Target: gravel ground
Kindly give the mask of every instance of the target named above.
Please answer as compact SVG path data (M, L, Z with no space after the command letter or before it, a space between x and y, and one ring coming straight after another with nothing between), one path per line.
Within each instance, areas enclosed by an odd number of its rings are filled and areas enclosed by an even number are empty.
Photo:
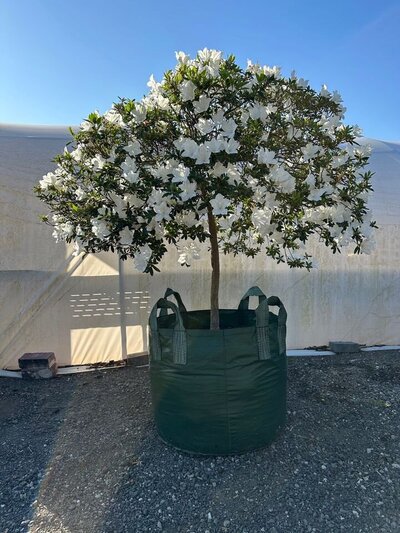
M326 357L294 358L289 360L289 413L287 425L274 444L263 450L235 457L198 458L185 455L166 446L158 439L152 422L147 368L132 367L81 374L45 381L28 381L0 378L0 533L120 533L124 532L223 533L374 532L400 532L400 352L391 351Z

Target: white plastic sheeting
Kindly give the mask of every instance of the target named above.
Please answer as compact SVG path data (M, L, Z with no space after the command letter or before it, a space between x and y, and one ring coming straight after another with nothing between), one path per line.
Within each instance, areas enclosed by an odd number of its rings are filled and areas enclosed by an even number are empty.
M0 133L0 368L16 368L19 355L29 351L55 351L59 366L121 360L124 349L121 340L121 320L118 267L118 258L110 254L89 255L73 258L71 247L56 243L51 235L51 229L38 220L45 207L35 198L32 188L51 167L51 159L62 150L69 137L67 128L1 125ZM320 244L312 243L311 251L321 266L311 273L301 270L293 270L260 256L255 259L222 257L221 307L235 307L241 295L252 285L257 284L267 293L279 295L288 310L288 348L299 348L326 344L331 340L349 340L365 344L399 344L400 293L400 144L361 139L373 145L371 168L375 173L373 184L375 192L370 202L381 230L377 232L378 249L370 256L333 255ZM127 354L136 354L147 350L147 319L152 304L170 286L180 291L188 309L207 308L210 279L209 257L207 253L189 269L178 265L176 253L173 249L161 264L162 273L152 277L135 272L129 262L124 265L124 292Z

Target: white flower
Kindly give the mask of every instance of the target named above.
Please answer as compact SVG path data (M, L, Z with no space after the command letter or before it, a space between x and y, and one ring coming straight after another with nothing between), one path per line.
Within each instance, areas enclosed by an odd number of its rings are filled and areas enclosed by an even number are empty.
M154 101L156 105L162 109L167 110L170 106L170 102L168 98L164 97L161 93L156 93L158 94L154 97Z
M163 239L165 235L165 233L163 225L154 218L153 218L147 223L146 228L148 232L154 231L155 234L157 238Z
M105 205L104 205L100 208L98 208L98 215L102 217L105 216L108 212L108 207Z
M99 154L98 154L90 160L93 167L95 170L99 170L103 169L105 164L106 164L106 160Z
M47 190L49 186L53 186L57 187L60 184L62 179L60 174L60 170L58 169L57 168L55 172L50 172L43 176L42 180L39 181L40 188L43 190Z
M191 212L182 213L178 216L177 217L177 222L180 224L189 228L194 226L198 224L199 222L196 217L195 213L193 211L189 211Z
M261 68L259 64L253 64L252 60L248 59L247 61L247 65L246 69L247 71L253 73L251 74L256 74L261 72Z
M108 236L110 232L105 221L96 219L92 219L92 231L97 238L101 240Z
M331 96L331 100L336 103L340 104L342 102L342 98L339 92L335 90L334 90Z
M88 131L92 129L93 125L89 120L90 119L85 119L85 120L81 122L80 127L81 130L84 131ZM94 114L98 117L100 117L100 112L99 114L98 110L95 110L93 114Z
M178 247L179 256L178 259L178 263L183 266L183 265L190 266L191 260L194 259L200 259L200 252L199 254L200 249L198 245L193 241L189 245L185 245L179 244Z
M131 111L131 114L138 124L139 124L145 120L147 112L146 108L144 104L136 101L135 105L135 109Z
M76 236L81 237L83 237L85 233L83 229L82 229L80 225L77 225L76 230L75 229Z
M222 125L222 124L225 119L223 109L219 108L217 112L213 114L212 119L213 122L218 126Z
M161 164L155 167L149 168L150 172L154 177L162 179L163 181L167 181L171 175L176 171L178 165L176 159L170 159L165 162L165 164Z
M203 144L199 146L196 162L196 165L206 164L209 164L211 153L210 149L204 144Z
M93 127L92 123L87 120L85 120L80 123L80 129L83 131L88 131Z
M221 61L222 57L222 52L216 50L204 48L203 50L199 50L198 53L198 57L203 63L209 61L212 63L216 63L217 64Z
M324 84L323 83L321 90L320 91L320 95L322 96L326 96L324 97L330 96L330 92L328 90L326 85Z
M156 214L155 219L156 220L160 222L160 221L165 220L167 221L171 219L171 215L170 215L172 208L168 205L166 201L165 200L161 202L152 206Z
M229 137L227 138L232 138L237 128L237 125L233 118L227 119L229 120L224 119L221 124L223 132L223 135Z
M228 211L227 210L227 209L230 204L230 200L224 197L222 194L218 193L215 198L210 201L211 207L212 205L214 215L226 215Z
M268 140L270 133L269 131L265 131L262 135L261 140L262 142L266 142Z
M327 116L324 114L318 123L322 128L325 131L331 136L332 136L335 130L335 128L337 128L341 126L341 117L337 115Z
M176 53L175 51L176 60L181 64L185 65L189 63L190 61L190 56L185 54L183 51L177 51Z
M273 164L277 163L277 159L276 161L275 156L276 155L274 151L271 151L264 148L260 148L257 155L257 160L259 164Z
M76 257L77 256L82 252L84 251L84 244L82 239L78 238L74 241L74 249L72 255Z
M190 169L186 167L181 163L172 171L174 177L173 177L172 181L178 183L186 181L190 173Z
M212 78L216 78L219 74L219 69L217 65L215 64L210 64L203 67L203 68Z
M220 177L221 176L227 172L227 169L220 161L216 162L211 171L211 174L216 177Z
M309 197L308 195L309 200L314 201L319 201L322 197L325 192L326 192L324 187L320 189L315 189L311 191L310 192Z
M190 264L192 259L200 259L199 246L193 241L190 242L192 243L188 245L178 244L178 250L179 254L178 259L178 263L183 266L183 265L190 266Z
M123 174L123 176L129 183L134 184L138 183L140 177L138 172L132 171L134 170L129 170L129 171Z
M180 194L180 197L182 201L186 201L194 197L197 193L197 189L196 184L195 182L186 181L179 185L179 186L182 191Z
M135 253L133 261L135 267L138 271L143 272L145 271L148 265L149 260L152 254L152 251L148 244L143 245L145 246L140 247L136 253Z
M324 206L318 206L313 208L308 208L304 210L304 216L305 220L314 223L319 224L323 223L327 220L331 220L332 209Z
M262 71L263 69L264 74L278 78L280 77L281 68L277 66L270 67L268 66L263 66Z
M219 66L221 62L222 58L222 52L214 50L209 50L205 48L198 52L197 58L197 62L200 63L199 72L206 72L210 76L214 78L219 75Z
M267 109L262 105L257 102L256 102L251 106L250 106L248 110L250 117L254 120L261 119L259 120L264 121L267 117Z
M303 154L303 161L306 162L313 158L321 151L321 147L316 145L313 145L310 141L306 146L301 148L301 150Z
M153 189L151 194L148 198L148 203L150 206L154 206L161 203L165 201L164 192L158 189L154 188Z
M124 126L125 124L122 117L118 111L118 110L113 107L111 109L104 114L104 119L112 123L120 126Z
M279 185L283 191L289 193L294 191L296 183L295 178L288 172L280 166L275 166L271 171L269 177Z
M349 155L347 154L340 154L342 155L332 157L332 161L331 164L333 169L335 169L343 165L348 161L349 157Z
M157 82L156 81L153 74L150 77L148 83L147 81L147 86L150 88L151 92L158 92L160 89L161 84Z
M134 141L129 142L127 146L124 147L124 150L132 157L136 156L141 154L142 152L140 144L138 140L134 140Z
M274 105L270 103L265 107L265 108L267 115L269 115L276 112L278 108Z
M181 138L175 141L174 140L174 144L178 150L182 152L182 156L185 157L189 157L193 159L197 159L198 151L199 151L199 147L196 142L192 139L188 138Z
M132 183L136 183L138 181L139 177L138 169L136 163L136 161L130 157L127 157L125 161L121 164L121 168L123 172L123 177Z
M266 207L265 209L258 209L253 212L251 219L254 226L260 235L264 237L266 236L274 230L276 226L275 224L271 224L271 220L270 222L272 211Z
M196 115L197 114L207 111L209 107L211 100L211 98L204 96L206 95L201 95L198 101L193 101L193 104Z
M364 220L360 227L360 230L364 237L368 239L371 237L374 230L374 228L370 226L370 221L366 220Z
M307 88L309 85L309 80L307 80L303 78L298 78L297 83L300 87L305 88Z
M319 176L319 180L325 183L329 183L331 179L331 176L326 169L321 169L320 172Z
M371 191L365 190L357 194L357 199L358 198L366 202L367 202L370 195Z
M182 98L183 102L190 101L194 100L195 95L194 92L196 87L192 81L188 80L180 84L180 91Z
M72 236L74 231L74 225L70 222L66 222L59 224L58 229L58 230L63 239L67 238Z
M119 233L119 241L121 245L126 246L131 245L133 240L134 235L131 229L127 226L125 226Z
M225 145L224 141L220 139L216 138L212 138L212 139L206 142L206 145L211 152L212 153L217 153L223 150Z
M353 154L356 156L361 157L365 157L369 155L370 155L372 149L370 145L363 145L359 146L352 147L353 149Z
M232 138L228 141L225 141L224 145L224 149L226 153L231 154L236 154L240 146L239 142Z
M183 239L177 244L177 248L179 253L178 261L181 265L185 265L190 266L191 261L192 259L196 260L200 259L200 247L198 243L191 239Z
M132 208L139 208L143 206L143 200L137 197L136 195L132 194L128 194L124 195L124 201Z
M331 215L333 220L337 223L350 222L351 218L351 210L343 204L339 204L331 207Z
M202 135L205 135L209 133L213 130L214 126L214 125L213 121L200 118L196 126L195 126Z
M75 194L78 201L85 199L87 197L87 193L79 186L75 191Z
M70 154L73 159L77 162L79 162L82 160L83 154L83 147L80 145L78 145Z
M311 188L309 189L314 189L316 186L316 182L315 177L313 174L309 173L309 174L305 180L303 181Z
M292 71L291 75L291 79L294 80L296 80L297 85L303 88L307 88L309 84L309 81L304 79L305 78L297 78L296 73L295 71Z
M126 203L122 197L117 194L111 192L110 197L113 202L114 202L114 206L112 207L113 213L118 214L119 218L124 218L126 214L125 212L127 207Z
M241 176L239 172L235 166L230 163L229 162L228 167L226 173L228 180L231 185L236 185L240 180Z

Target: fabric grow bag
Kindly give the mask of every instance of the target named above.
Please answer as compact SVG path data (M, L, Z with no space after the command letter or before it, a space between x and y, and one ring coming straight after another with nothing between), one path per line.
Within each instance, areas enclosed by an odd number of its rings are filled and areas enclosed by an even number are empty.
M286 311L278 297L267 298L258 287L253 287L245 294L236 310L220 309L220 330L210 330L210 310L187 312L178 293L168 289L164 297L155 304L150 315L150 372L153 407L157 430L163 440L184 451L199 454L221 455L244 452L259 448L271 442L286 419ZM259 306L254 310L248 309L250 296L259 296ZM167 300L169 295L175 295L178 306ZM278 306L279 313L275 314L269 311L269 306Z

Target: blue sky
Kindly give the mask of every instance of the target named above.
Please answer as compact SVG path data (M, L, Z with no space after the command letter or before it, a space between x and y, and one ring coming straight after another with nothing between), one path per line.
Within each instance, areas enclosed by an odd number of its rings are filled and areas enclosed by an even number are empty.
M215 48L235 55L244 67L248 58L264 64L281 66L286 75L293 69L319 90L322 83L340 91L347 109L346 122L360 124L366 136L400 141L400 6L399 0L336 0L329 2L313 0L281 0L273 2L266 0L169 0L106 0L3 0L0 4L0 122L34 124L77 124L93 110L106 111L119 96L139 98L147 91L146 84L151 73L159 80L163 71L175 65L174 50L182 50L192 55L201 47Z

